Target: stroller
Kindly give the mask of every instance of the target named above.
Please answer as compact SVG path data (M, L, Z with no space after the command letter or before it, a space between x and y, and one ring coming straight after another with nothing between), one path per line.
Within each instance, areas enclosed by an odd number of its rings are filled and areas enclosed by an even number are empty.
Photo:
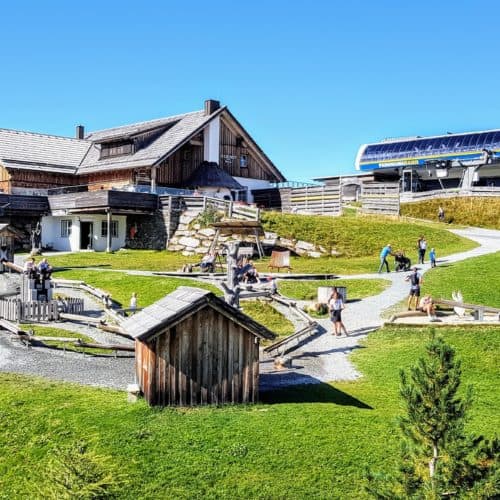
M411 268L411 260L407 257L405 256L403 252L400 251L395 254L395 270L396 272L405 271L409 271Z

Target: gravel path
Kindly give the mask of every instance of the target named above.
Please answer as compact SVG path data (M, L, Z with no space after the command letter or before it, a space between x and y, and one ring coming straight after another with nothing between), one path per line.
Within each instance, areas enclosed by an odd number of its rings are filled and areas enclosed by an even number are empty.
M371 274L340 276L341 278L388 279L392 284L381 294L348 304L343 314L343 320L350 333L349 337L336 337L331 335L332 325L328 319L319 320L322 332L291 354L292 368L278 371L273 368L273 359L264 357L261 362L261 390L283 386L341 380L354 380L360 376L349 360L349 354L360 347L360 340L366 337L369 332L380 327L382 323L381 314L383 310L399 302L407 296L409 285L403 280L407 273ZM120 353L116 356L94 356L43 348L27 348L3 331L0 335L0 371L42 376L51 379L68 381L88 385L125 389L127 384L134 382L134 357L128 353ZM437 263L451 263L468 258L500 251L500 231L470 228L452 231L477 242L482 246L470 251L452 255L444 259L439 259ZM58 328L81 332L92 337L99 342L128 343L126 339L101 331L89 326L57 323ZM102 311L102 305L85 294L81 295L85 297L85 309L89 315L98 316ZM60 290L75 297L80 293L68 290ZM423 273L429 269L429 265L419 266ZM147 272L135 272L139 274L152 275Z
M379 295L348 304L343 312L343 321L350 333L348 337L336 337L331 334L333 328L329 319L318 320L323 331L300 348L288 355L292 362L291 368L280 370L274 370L272 359L264 357L261 366L261 390L300 383L316 383L340 380L353 380L361 376L349 360L349 354L354 350L360 348L360 340L364 339L369 332L380 327L383 322L381 315L384 310L398 303L408 296L409 284L404 279L408 273L397 273L393 272L342 276L340 278L352 279L356 278L369 279L383 278L391 281L391 285ZM480 246L472 250L452 255L438 260L437 264L451 263L478 256L500 251L500 231L472 228L451 231L459 235L478 242ZM420 272L424 273L430 268L429 264L419 265Z

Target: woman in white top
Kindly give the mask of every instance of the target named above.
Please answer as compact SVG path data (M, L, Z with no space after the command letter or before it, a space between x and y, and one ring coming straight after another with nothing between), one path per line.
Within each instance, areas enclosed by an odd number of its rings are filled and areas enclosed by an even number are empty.
M345 308L344 301L342 295L338 292L337 288L334 287L331 295L328 302L329 312L330 310L330 318L334 325L334 330L333 334L341 337L342 329L347 337L348 334L344 325L341 318L341 311Z

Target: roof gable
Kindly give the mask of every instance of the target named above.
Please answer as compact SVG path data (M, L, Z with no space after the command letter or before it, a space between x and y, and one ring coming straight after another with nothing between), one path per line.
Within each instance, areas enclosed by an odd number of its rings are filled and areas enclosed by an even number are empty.
M232 307L209 291L193 287L181 286L173 292L129 318L122 324L122 328L134 338L143 341L151 339L164 330L176 325L192 314L206 307L211 307L227 317L257 337L264 339L275 339L275 334L237 309Z
M169 127L161 134L141 149L130 155L100 159L100 143L93 144L78 170L78 173L87 173L100 170L103 168L110 169L132 168L136 166L152 166L160 162L178 149L186 142L195 135L224 108L221 108L211 115L207 117L203 110L175 117L174 124ZM110 138L119 139L125 137L125 133L134 133L131 135L139 135L153 129L146 125L144 129L132 125L120 128L120 135L115 131L119 129L113 129L113 134L105 135L105 131L99 133L98 140L102 142L110 141ZM173 123L168 118L164 124ZM87 138L92 139L95 134L90 134Z
M270 159L264 152L253 138L246 130L229 110L226 106L223 111L222 117L237 131L239 132L246 142L250 144L250 147L263 162L267 167L281 183L286 181L286 179L280 171L274 164Z

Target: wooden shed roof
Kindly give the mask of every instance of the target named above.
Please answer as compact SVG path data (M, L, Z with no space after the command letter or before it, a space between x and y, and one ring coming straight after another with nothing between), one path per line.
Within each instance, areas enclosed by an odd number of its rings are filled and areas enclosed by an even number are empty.
M127 333L137 340L146 341L154 337L162 331L177 324L193 313L208 306L216 310L257 337L272 340L277 336L268 329L237 309L229 305L223 300L209 291L193 287L181 286L173 292L124 321L121 325Z
M245 234L255 234L256 231L260 235L264 235L264 231L262 225L259 221L255 221L239 219L230 219L214 223L210 225L224 234L226 233Z

